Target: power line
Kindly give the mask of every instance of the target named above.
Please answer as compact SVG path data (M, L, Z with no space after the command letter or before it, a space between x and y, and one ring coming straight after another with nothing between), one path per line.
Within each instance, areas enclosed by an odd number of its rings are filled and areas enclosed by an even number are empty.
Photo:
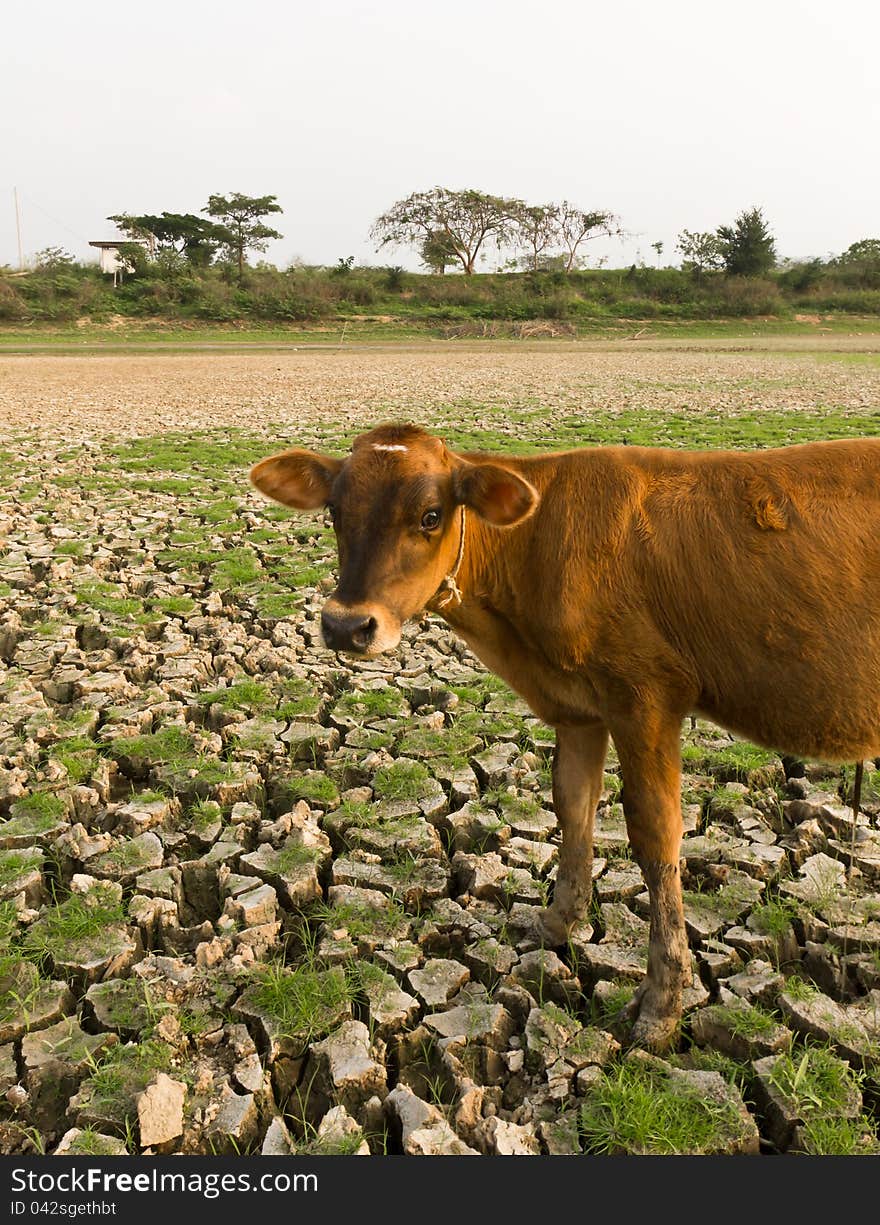
M18 192L21 198L55 224L80 241L88 244L90 240L50 213L41 205L22 192Z

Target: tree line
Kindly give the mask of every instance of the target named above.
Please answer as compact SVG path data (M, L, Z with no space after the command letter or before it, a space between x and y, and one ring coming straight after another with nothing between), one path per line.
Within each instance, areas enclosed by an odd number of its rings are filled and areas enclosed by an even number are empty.
M283 211L274 195L212 194L199 213L114 214L126 238L121 251L133 273L117 288L108 287L95 264L80 264L59 247L38 252L28 276L0 268L0 320L57 320L110 315L226 321L247 320L290 322L387 315L420 328L552 320L570 328L588 327L604 319L702 319L785 314L800 310L880 314L880 239L865 238L831 259L781 260L762 209L754 206L712 231L682 230L677 239L680 266L659 266L664 244L654 243L655 267L639 259L628 268L607 268L603 259L584 269L585 254L594 237L624 234L619 219L607 209L585 209L568 201L539 205L476 191L437 187L396 201L374 222L370 232L377 249L411 246L431 275L453 268L464 276L420 275L397 265L357 265L351 255L330 266L307 266L296 260L284 270L252 257L281 235L269 224ZM473 276L494 247L498 271Z
M439 275L453 268L470 277L490 244L496 248L503 271L573 271L583 266L586 245L599 237L629 237L616 214L604 208L586 209L569 201L533 204L521 199L489 194L475 189L456 190L438 186L395 202L373 222L369 232L378 249L414 247L424 268ZM149 260L183 261L193 269L204 269L219 261L234 268L239 285L243 283L249 253L265 251L270 240L284 237L266 219L283 211L275 195L250 196L237 192L211 195L201 213L115 214L109 217L131 242L123 251L136 271L146 272ZM682 269L698 279L717 272L736 277L763 277L779 266L775 239L761 208L755 205L713 231L682 230L675 241ZM880 241L866 238L845 252L841 260L872 260ZM340 258L336 272L351 271L354 257ZM816 276L822 268L822 260L801 261ZM664 244L657 242L651 244L660 261Z

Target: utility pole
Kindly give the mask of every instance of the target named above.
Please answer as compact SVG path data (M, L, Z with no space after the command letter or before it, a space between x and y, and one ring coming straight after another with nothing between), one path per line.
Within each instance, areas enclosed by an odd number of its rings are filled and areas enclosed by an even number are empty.
M21 235L21 222L19 200L17 187L13 187L15 207L18 252L19 264L19 270L24 272L24 264Z

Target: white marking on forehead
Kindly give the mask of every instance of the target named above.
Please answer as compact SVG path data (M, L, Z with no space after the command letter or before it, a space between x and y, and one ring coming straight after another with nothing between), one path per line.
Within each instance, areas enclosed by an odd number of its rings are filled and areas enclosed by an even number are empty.
M378 451L395 452L407 452L408 448L403 445L377 444L373 444L373 449Z

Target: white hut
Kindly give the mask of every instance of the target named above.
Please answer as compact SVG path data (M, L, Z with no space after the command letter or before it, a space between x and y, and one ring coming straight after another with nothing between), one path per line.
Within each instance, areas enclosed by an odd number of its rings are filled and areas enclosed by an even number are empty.
M112 274L114 288L122 281L124 273L132 273L134 268L130 261L120 254L121 248L135 242L144 247L152 254L152 245L147 239L133 239L129 240L118 239L114 240L104 240L90 241L89 245L99 250L99 260L101 271L107 274Z

